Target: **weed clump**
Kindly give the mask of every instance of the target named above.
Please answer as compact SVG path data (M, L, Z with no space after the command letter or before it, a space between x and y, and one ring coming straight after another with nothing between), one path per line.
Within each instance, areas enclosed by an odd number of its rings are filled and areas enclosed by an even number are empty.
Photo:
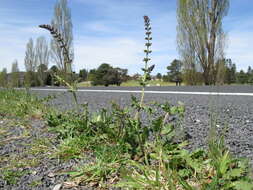
M103 188L120 187L124 189L155 189L174 190L183 189L187 190L198 189L220 189L224 190L229 189L252 189L253 185L247 163L240 159L234 158L225 147L224 143L223 136L216 136L210 138L208 152L200 149L190 152L185 148L187 141L174 141L178 134L176 129L182 125L185 109L184 105L180 103L173 106L168 103L161 104L157 103L150 105L144 103L145 88L150 80L150 75L155 65L149 65L152 42L150 20L148 16L144 16L145 34L145 52L143 74L140 80L142 91L140 100L132 95L130 107L122 107L116 104L112 104L111 111L103 109L96 113L89 113L86 104L82 113L76 112L55 114L46 116L48 123L57 134L63 139L58 152L62 159L80 158L85 157L88 153L92 153L92 161L85 165L77 167L75 170L69 173L74 179L76 185L83 184L99 188ZM170 122L171 117L176 118L176 121ZM156 113L160 110L159 114Z

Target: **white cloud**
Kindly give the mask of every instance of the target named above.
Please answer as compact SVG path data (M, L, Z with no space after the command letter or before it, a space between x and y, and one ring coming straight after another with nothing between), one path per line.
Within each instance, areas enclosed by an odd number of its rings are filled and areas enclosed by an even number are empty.
M96 35L96 33L119 33L121 32L120 28L116 28L118 27L116 26L110 22L102 21L96 20L98 21L88 22L87 24L87 22L83 24L83 30L86 31L95 32L92 34Z
M97 32L105 32L112 31L112 29L101 22L97 21L98 22L93 22L85 24L84 27L84 28Z
M127 38L110 38L106 39L88 38L82 38L75 46L75 57L74 66L76 70L83 68L87 68L89 69L96 68L102 63L108 63L114 66L125 68L129 68L140 64L142 60L142 56L140 56L142 48L142 44L140 42Z
M237 18L233 18L235 24L236 22L236 26L232 26L234 27L228 32L228 42L227 57L230 58L236 63L238 70L242 69L246 71L248 67L253 65L253 37L252 39L253 33L253 18L244 19L244 20Z
M35 41L37 37L44 35L45 36L49 36L47 31L44 30L37 27L32 24L31 23L30 25L31 21L26 21L28 22L21 22L24 23L20 26L21 25L16 25L5 23L0 24L0 42L1 40L0 49L0 59L1 57L0 70L1 70L6 67L9 73L11 70L11 64L16 58L18 61L20 70L25 70L23 62L25 53L26 45L29 39L29 38L33 38ZM18 19L17 22L19 22Z
M252 67L253 63L253 42L252 35L253 37L253 32L243 32L237 33L231 32L229 36L229 44L227 52L227 57L230 58L236 63L238 70L240 69L244 69L246 72L247 67L251 65Z

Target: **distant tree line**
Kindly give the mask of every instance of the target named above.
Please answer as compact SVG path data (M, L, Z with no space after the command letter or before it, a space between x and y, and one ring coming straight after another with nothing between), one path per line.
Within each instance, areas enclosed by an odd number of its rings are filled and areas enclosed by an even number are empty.
M55 65L48 69L47 58L41 56L35 63L38 61L38 66L33 66L29 61L33 58L30 56L26 56L25 60L27 71L22 73L19 69L17 59L12 64L12 69L10 73L7 73L7 69L5 67L0 73L0 87L13 87L32 86L30 87L39 86L57 86L62 85L54 78L55 74L59 73L59 68ZM114 67L107 63L102 63L98 68L89 70L85 69L81 69L78 73L72 73L72 77L73 77L80 82L89 81L93 86L100 85L104 86L115 85L120 86L124 82L128 80L139 80L139 75L137 74L130 76L128 74L128 70L117 67ZM167 68L167 73L163 75L159 73L155 76L151 76L152 79L158 80L166 82L172 82L176 85L183 83L187 85L201 85L205 84L201 71L197 72L190 71L185 68L183 62L175 58ZM230 59L225 59L221 61L223 65L223 70L222 74L219 74L219 81L216 83L221 85L226 84L253 84L253 69L249 66L246 72L242 70L237 71L236 64ZM32 41L30 41L28 46L31 46ZM35 57L39 56L34 52ZM35 60L39 58L34 58Z
M167 74L162 76L159 72L156 77L156 78L160 80L161 78L163 81L170 82L174 82L179 85L183 82L187 85L200 85L205 84L205 80L204 79L203 74L200 70L199 72L187 69L182 61L176 59L171 62L171 63L167 68L168 71ZM218 80L214 83L222 85L225 84L253 84L253 71L251 67L249 65L247 72L242 71L244 70L237 71L235 62L234 64L231 59L223 59L220 64L222 69L220 69L220 73L217 73L216 80Z
M29 70L25 72L20 72L18 68L18 62L15 60L12 65L12 72L7 74L7 70L5 67L0 74L0 87L20 87L27 86L31 87L40 86L57 86L62 85L56 80L55 76L59 71L58 67L54 64L50 69L44 64L40 64L37 69ZM77 73L72 72L72 77L74 77L78 82L91 81L91 84L95 86L97 85L101 85L105 86L114 85L120 86L124 82L130 79L130 76L128 76L128 70L117 67L113 67L109 64L103 62L97 69L93 69L89 71L86 69L82 69Z

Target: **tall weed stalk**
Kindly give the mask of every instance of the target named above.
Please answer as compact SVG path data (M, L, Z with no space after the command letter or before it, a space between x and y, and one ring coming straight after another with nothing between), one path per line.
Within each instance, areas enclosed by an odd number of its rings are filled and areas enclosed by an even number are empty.
M150 19L148 16L144 16L144 23L145 31L145 36L146 44L145 42L146 49L144 50L145 56L143 60L144 64L144 68L142 68L143 74L140 81L140 85L142 86L141 98L139 103L139 107L142 108L144 102L145 88L147 85L149 80L151 80L151 76L150 75L153 70L155 66L156 65L151 65L150 68L148 64L150 60L151 60L150 55L152 52L151 48L152 42L151 44L152 38L151 33L152 35ZM135 116L137 120L138 118L140 113L140 109L139 108Z
M72 60L70 58L70 54L68 50L67 45L62 36L62 35L57 29L50 25L42 24L44 25L39 25L39 27L45 29L49 31L53 37L57 42L63 51L64 59L64 65L66 65L71 64ZM79 108L79 106L77 96L77 81L73 81L72 78L69 83L67 80L67 79L56 74L54 74L54 77L57 79L60 84L63 84L69 88L69 91L73 96L74 101L76 105L77 111ZM67 74L67 71L65 71L66 73L64 74ZM70 71L71 73L72 76L72 71Z

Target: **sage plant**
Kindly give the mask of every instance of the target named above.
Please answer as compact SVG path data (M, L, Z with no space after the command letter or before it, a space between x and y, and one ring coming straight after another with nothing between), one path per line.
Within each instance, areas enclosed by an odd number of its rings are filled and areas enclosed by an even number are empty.
M132 106L136 108L137 108L137 110L135 116L135 121L131 123L133 123L133 128L134 128L138 143L137 143L140 147L142 154L145 158L145 160L147 160L147 156L145 152L145 142L146 142L148 138L148 134L147 134L149 130L146 126L143 127L140 120L140 112L145 109L144 102L145 87L147 86L149 80L151 79L150 74L154 68L154 65L150 66L149 67L148 62L152 59L148 56L152 53L151 49L152 42L151 44L152 39L151 34L152 34L151 29L150 20L148 16L144 16L145 38L146 42L145 43L146 49L144 50L145 56L143 60L144 64L145 62L144 68L142 68L143 74L141 77L140 81L140 85L142 86L141 98L139 102L135 99L137 98L132 97Z
M151 44L152 39L151 34L152 34L151 30L151 26L149 17L148 16L144 16L144 23L146 34L145 32L146 38L145 36L146 44L145 42L146 49L144 50L145 56L143 60L145 64L143 69L142 67L143 73L140 83L142 87L142 93L141 97L140 106L144 105L143 104L144 98L144 94L145 88L148 83L149 80L151 79L150 74L154 68L156 66L154 65L153 65L149 67L148 64L148 62L152 59L149 56L151 53L152 52L150 48L151 48L152 42Z
M151 29L150 18L147 16L142 17L144 18L145 36L145 41L146 39L145 45L146 49L144 50L145 56L143 60L144 64L144 68L142 68L143 74L140 81L140 85L142 86L141 98L140 100L139 107L140 109L143 107L145 91L145 87L147 86L149 80L151 80L151 76L150 75L153 70L155 66L155 65L148 66L148 62L151 60L150 55L152 51L151 48L152 42L151 44L152 38L151 33L152 35ZM138 119L139 117L139 112L138 110L134 118Z

